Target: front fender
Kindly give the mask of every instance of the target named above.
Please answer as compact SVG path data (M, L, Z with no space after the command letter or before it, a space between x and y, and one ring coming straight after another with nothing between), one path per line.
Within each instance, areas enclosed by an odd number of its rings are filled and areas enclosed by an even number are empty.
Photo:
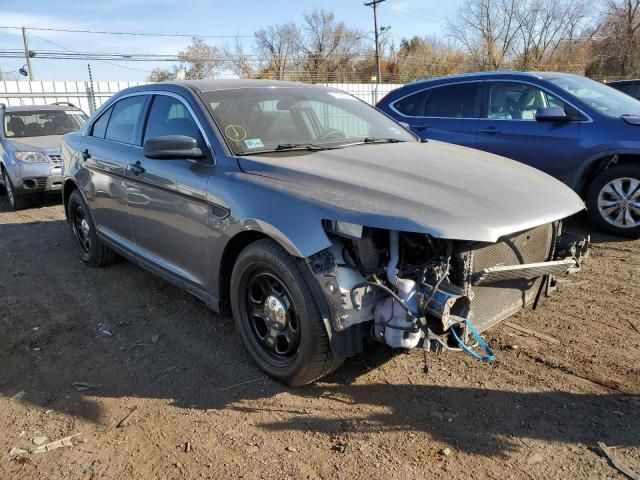
M611 148L609 149L601 150L587 158L579 167L576 171L574 177L567 183L571 188L578 192L584 184L585 174L594 163L604 158L616 155L633 155L640 156L640 149L624 148Z

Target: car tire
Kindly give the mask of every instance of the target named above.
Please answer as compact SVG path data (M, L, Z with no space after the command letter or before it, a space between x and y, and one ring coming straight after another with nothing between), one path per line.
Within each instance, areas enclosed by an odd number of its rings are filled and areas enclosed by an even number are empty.
M11 208L15 211L26 209L28 205L27 199L22 195L15 190L7 172L3 170L3 177L8 198Z
M307 385L340 367L344 359L331 351L327 332L318 306L298 260L288 254L280 245L269 239L263 239L250 244L240 254L234 266L231 279L231 301L236 327L247 350L260 369L270 376L290 386Z
M592 222L602 230L614 235L635 238L640 236L640 166L636 165L622 164L607 169L594 178L589 187L586 200L587 210Z
M73 232L79 246L80 254L81 259L88 265L92 267L102 267L114 263L118 258L117 254L102 243L97 235L97 231L89 208L86 204L80 192L76 189L71 193L68 204L68 219Z

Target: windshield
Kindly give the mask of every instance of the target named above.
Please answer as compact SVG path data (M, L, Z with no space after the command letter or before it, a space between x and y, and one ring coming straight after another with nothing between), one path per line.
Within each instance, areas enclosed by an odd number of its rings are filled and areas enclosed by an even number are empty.
M633 98L615 89L585 77L572 76L554 78L548 79L554 84L575 96L596 110L604 114L612 116L631 115L640 115L640 101Z
M11 138L61 135L78 130L82 127L87 117L82 112L75 110L36 110L30 111L6 112L4 116L4 137Z
M312 150L327 148L339 148L356 144L390 141L416 141L415 137L399 125L374 108L350 95L337 90L312 87L259 87L251 88L232 89L203 93L202 97L232 152L237 155L301 148Z

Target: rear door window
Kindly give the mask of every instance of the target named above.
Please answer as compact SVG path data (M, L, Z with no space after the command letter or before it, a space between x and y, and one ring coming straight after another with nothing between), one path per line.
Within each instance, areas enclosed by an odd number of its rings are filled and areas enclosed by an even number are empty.
M439 118L461 118L474 119L479 117L479 82L470 82L437 87L431 89L423 109L417 116L421 116Z
M140 96L128 97L117 102L114 106L108 124L105 135L105 139L131 144L134 144L134 136L146 98L146 96Z

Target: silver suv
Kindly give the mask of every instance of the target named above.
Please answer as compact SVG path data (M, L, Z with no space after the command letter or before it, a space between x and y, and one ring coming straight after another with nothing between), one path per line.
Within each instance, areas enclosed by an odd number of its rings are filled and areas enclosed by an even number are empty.
M38 105L15 107L10 107L0 104L0 184L7 194L11 205L16 211L27 207L29 199L44 193L60 192L62 188L62 163L60 151L60 142L62 135L81 129L87 117L81 110L68 103L57 103L52 105Z

